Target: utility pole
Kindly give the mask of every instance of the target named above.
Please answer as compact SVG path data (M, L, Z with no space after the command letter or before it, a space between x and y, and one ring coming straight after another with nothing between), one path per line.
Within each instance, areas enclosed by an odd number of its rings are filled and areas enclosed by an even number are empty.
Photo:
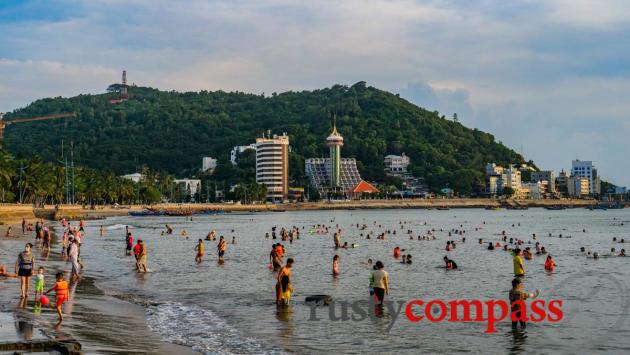
M65 192L66 198L64 203L69 204L69 188L68 169L68 165L67 158L64 154L64 141L62 137L61 149L62 147L61 152L62 160L59 160L59 163L64 164L65 180Z
M71 151L72 171L72 203L74 206L75 202L75 170L73 154L73 140L71 140Z
M20 185L19 194L19 203L22 204L23 200L23 192L22 179L22 175L25 168L22 162L21 163L20 168L20 172L19 187Z

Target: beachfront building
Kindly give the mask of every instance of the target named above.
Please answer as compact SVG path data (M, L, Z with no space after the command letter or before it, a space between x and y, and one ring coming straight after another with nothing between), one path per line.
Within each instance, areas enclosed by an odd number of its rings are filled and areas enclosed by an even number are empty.
M508 167L510 168L504 170L504 173L502 177L503 181L503 188L508 187L512 188L514 192L514 197L516 198L520 197L520 191L522 186L521 177L521 171L513 166Z
M201 191L201 180L197 179L177 179L173 181L181 190L181 195L186 195L194 198L196 193Z
M546 189L545 193L551 194L555 193L555 175L553 171L540 171L536 172L531 172L531 182L546 182Z
M138 183L145 177L140 173L135 173L131 174L128 174L120 176L125 179L130 180L136 183Z
M567 189L568 187L568 194L573 197L584 197L590 195L590 182L588 178L579 176L570 176L568 179Z
M246 151L247 150L256 150L256 144L249 144L251 145L237 146L233 147L233 148L230 153L230 161L233 165L237 165L238 161L238 155Z
M521 199L531 199L535 200L544 198L547 188L547 184L542 182L532 182L528 183L523 183L521 187L520 194Z
M342 158L339 162L339 183L337 187L332 187L333 182L332 176L333 176L331 158L310 158L305 160L305 172L311 184L319 193L322 198L327 197L331 193L337 192L343 194L357 186L362 180L354 158Z
M492 175L487 177L487 191L490 195L495 196L501 193L502 191L502 180L500 176L496 175Z
M204 173L209 172L207 173L212 173L217 166L217 160L216 158L208 157L203 157L202 160L202 172Z
M517 198L520 197L520 193L522 185L521 178L521 169L511 165L507 169L493 163L488 163L486 166L486 193L491 196L501 195L506 187L513 189L514 193L513 197Z
M268 137L257 138L255 146L256 152L256 183L265 185L267 192L267 200L274 202L282 202L287 199L289 192L288 182L289 164L289 138L285 132L282 136L275 135Z
M572 163L571 176L576 177L580 177L588 179L589 185L589 192L587 193L592 195L596 194L600 194L600 179L597 173L597 170L592 163L592 161L587 161L573 160Z
M326 138L326 143L329 148L329 158L310 158L305 160L305 171L313 188L317 190L321 198L357 197L364 192L353 194L353 192L362 181L356 162L355 158L341 158L341 148L343 145L343 138L338 132L335 125L333 125L333 132ZM360 190L367 187L363 184Z
M504 173L504 168L501 166L497 165L494 163L488 163L486 166L486 176L500 176Z
M488 163L486 166L486 193L491 196L495 196L500 195L503 191L503 185L505 180L504 173L504 168L494 163Z
M558 175L555 180L555 185L556 191L560 194L568 194L568 181L569 175L562 169L560 173Z
M407 169L410 164L410 158L403 153L400 155L389 155L385 156L384 161L385 171L389 174L398 176L403 175L407 173Z

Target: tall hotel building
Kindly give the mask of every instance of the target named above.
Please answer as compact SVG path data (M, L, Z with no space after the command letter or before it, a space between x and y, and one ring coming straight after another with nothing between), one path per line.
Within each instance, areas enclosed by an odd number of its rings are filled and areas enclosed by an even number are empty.
M274 135L272 138L261 137L256 139L256 183L265 185L267 189L267 199L273 202L281 202L287 199L288 194L289 152L289 138L286 133L281 136Z

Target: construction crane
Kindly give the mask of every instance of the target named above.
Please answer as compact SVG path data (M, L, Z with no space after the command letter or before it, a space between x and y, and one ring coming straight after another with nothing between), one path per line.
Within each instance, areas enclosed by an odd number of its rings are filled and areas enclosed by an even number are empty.
M0 147L4 139L4 130L6 126L17 123L23 123L28 122L49 120L53 119L66 118L72 118L76 117L76 113L65 113L48 115L44 116L24 118L19 118L7 121L3 121L3 115L4 114L0 113Z

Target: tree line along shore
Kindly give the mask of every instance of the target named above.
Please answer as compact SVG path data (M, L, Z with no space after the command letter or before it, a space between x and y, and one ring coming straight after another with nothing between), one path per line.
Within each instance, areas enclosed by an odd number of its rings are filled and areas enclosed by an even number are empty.
M276 212L310 210L394 209L439 209L462 208L520 208L555 206L560 206L568 208L581 208L596 205L598 201L589 199L537 200L507 200L485 199L415 199L411 200L372 200L294 203L276 204L232 204L228 203L218 204L166 204L114 206L96 206L92 207L76 205L47 205L42 208L35 207L31 205L7 204L0 204L0 224L20 223L22 219L31 220L38 218L50 220L57 220L62 218L73 219L99 219L114 216L120 216L127 215L131 212L138 212L150 208L156 210L176 212L190 212L195 213L205 211L243 212L260 212L271 211Z

